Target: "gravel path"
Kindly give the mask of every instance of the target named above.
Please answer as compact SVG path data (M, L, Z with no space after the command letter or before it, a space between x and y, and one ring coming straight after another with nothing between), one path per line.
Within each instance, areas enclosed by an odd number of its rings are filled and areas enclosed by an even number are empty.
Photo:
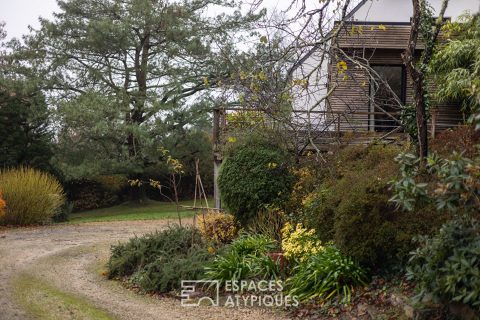
M139 221L96 223L88 223L76 225L60 225L23 229L0 230L0 318L9 320L28 319L28 315L16 304L12 295L13 289L12 280L19 274L27 274L42 280L60 290L84 298L94 306L104 309L118 319L247 319L252 320L285 319L281 313L273 313L257 309L239 309L207 307L183 308L178 300L167 298L156 298L138 295L124 288L116 282L107 280L94 270L107 261L110 245L119 241L123 241L133 236L163 228L172 221L156 220L154 221ZM64 319L73 318L66 315Z

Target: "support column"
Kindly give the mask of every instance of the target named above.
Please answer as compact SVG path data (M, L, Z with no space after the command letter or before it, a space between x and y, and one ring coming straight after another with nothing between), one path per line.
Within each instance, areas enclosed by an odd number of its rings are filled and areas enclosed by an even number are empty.
M222 124L222 115L225 113L218 109L213 109L213 127L212 134L213 146L214 176L214 205L216 209L221 209L221 205L220 194L218 184L218 178L221 162L222 164L221 136L221 132L223 127Z
M221 161L216 159L214 159L214 204L215 208L220 209L221 209L221 204L220 193L218 185L218 177L221 164Z

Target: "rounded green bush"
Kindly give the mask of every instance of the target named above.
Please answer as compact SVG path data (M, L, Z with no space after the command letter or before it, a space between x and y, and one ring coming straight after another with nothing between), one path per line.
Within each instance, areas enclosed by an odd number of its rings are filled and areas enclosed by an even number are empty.
M272 204L278 204L289 196L293 179L288 167L288 157L287 153L278 147L264 143L246 143L235 148L232 152L230 156L226 158L222 165L218 179L221 197L224 205L231 213L235 215L239 222L245 226L256 213L267 205Z
M361 264L374 270L386 270L403 266L408 258L408 253L414 248L413 237L419 234L430 234L439 228L445 217L437 213L434 208L427 208L414 212L404 212L395 210L394 204L389 201L392 195L389 189L389 182L399 174L398 164L393 160L399 152L398 147L376 145L367 148L355 146L346 148L337 154L333 160L335 164L334 176L325 180L319 188L315 196L304 207L306 225L317 230L322 241L333 241L342 253L353 258Z
M7 225L27 225L45 223L51 221L52 217L60 210L65 201L65 196L61 185L52 175L30 168L22 167L22 168L0 171L0 188L6 203L6 213L4 217L0 219L0 224Z

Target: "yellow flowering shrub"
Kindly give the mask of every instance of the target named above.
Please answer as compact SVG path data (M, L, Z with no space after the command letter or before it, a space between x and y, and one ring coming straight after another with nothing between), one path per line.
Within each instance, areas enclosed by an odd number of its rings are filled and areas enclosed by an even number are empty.
M204 239L210 242L227 244L237 237L239 230L237 224L233 215L211 211L207 213L199 216L198 229L199 227L200 232Z
M6 207L6 203L1 192L0 193L0 218L1 218L5 215Z
M305 205L309 203L315 195L315 191L318 185L318 181L321 180L321 174L314 167L309 165L306 165L301 167L292 169L291 171L295 178L295 182L292 189L289 199L286 205L288 211L293 213L302 214L302 209Z
M300 223L295 226L287 222L282 230L282 248L284 255L287 259L302 262L312 255L316 254L324 249L314 229L308 229L304 227Z

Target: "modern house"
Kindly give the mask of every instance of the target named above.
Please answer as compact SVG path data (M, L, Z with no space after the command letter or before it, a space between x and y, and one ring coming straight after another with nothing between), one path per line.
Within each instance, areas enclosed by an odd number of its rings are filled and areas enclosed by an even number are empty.
M411 78L403 64L402 54L406 49L410 33L410 19L412 15L412 3L408 0L363 0L351 11L331 50L335 50L329 65L329 88L335 87L327 101L326 108L337 118L336 125L339 132L349 131L377 133L382 137L387 137L389 133L396 133L400 131L399 112L402 107L413 103L413 92ZM430 128L432 134L463 122L465 116L456 103L442 104L432 101ZM480 8L480 0L451 0L444 18L455 20L465 12L476 13ZM442 0L430 1L435 13L439 11ZM416 48L419 56L424 47L420 40ZM431 91L435 91L435 84L431 80L430 87Z
M307 115L314 124L314 134L302 142L306 145L315 140L316 148L340 142L363 143L379 140L390 142L406 138L400 119L400 112L406 105L413 104L414 95L411 78L403 64L402 53L406 50L410 33L410 21L413 13L412 0L362 0L350 10L345 23L335 22L336 27L341 26L337 37L329 44L330 52L328 61L322 63L318 71L327 77L319 76L323 82L314 84L321 89L315 91L323 97L321 105ZM433 137L437 132L462 124L466 117L457 103L440 103L432 101L429 130ZM225 110L216 110L214 117L214 139L215 181L222 158L221 150L222 134L228 126L225 115ZM456 0L450 2L444 17L446 19L456 20L465 12L476 13L480 10L480 0ZM319 96L312 95L307 99L299 99L293 107L293 113L300 121L303 114L318 102ZM312 66L319 66L319 60L313 48L303 61L307 74ZM439 12L442 0L430 0L434 14ZM215 205L220 206L218 190L215 182ZM416 49L418 57L424 48L420 39ZM435 91L435 83L429 80L430 91Z

